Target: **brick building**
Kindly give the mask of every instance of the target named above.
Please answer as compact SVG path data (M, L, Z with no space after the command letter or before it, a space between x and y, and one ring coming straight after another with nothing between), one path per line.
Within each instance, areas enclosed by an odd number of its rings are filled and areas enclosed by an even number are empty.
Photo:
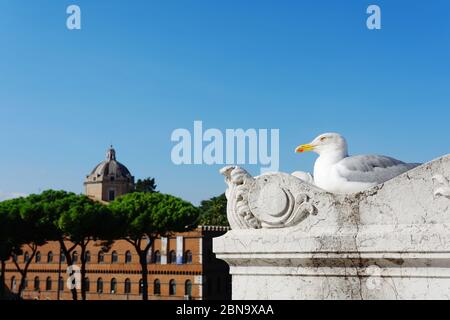
M226 233L226 228L222 227L201 226L192 231L183 233L176 233L169 238L157 239L149 252L148 263L148 285L149 299L231 299L231 280L227 264L221 260L216 259L212 251L212 238ZM134 300L141 299L141 268L138 257L133 248L129 243L123 240L117 240L108 252L103 252L99 242L91 242L86 253L87 267L87 275L85 280L87 284L87 300ZM73 297L66 285L67 277L64 255L59 255L59 244L55 242L51 242L40 247L29 268L25 289L22 298L29 299L69 300ZM20 275L17 271L12 261L8 261L6 267L6 284L11 293L17 293L20 281ZM23 254L17 257L17 262L23 266L30 253L25 250ZM71 254L75 264L80 261L79 252L75 251Z
M216 226L200 226L190 232L176 233L170 236L156 239L148 255L148 287L149 299L231 299L231 278L228 265L224 261L216 259L212 249L212 239L225 233L229 228ZM88 300L137 300L142 299L141 293L142 287L141 267L135 250L126 240L117 240L107 252L103 252L100 241L90 243L86 252L87 270L85 281ZM59 243L49 242L39 248L29 267L25 289L21 296L25 299L71 300L72 295L66 284L67 278L65 256L61 255ZM125 166L117 162L115 152L112 147L108 150L106 160L95 167L85 180L85 189L88 196L99 201L108 202L119 196L131 191L134 186L134 178ZM6 265L6 285L12 294L17 293L21 277L11 259ZM31 254L24 249L23 254L15 258L18 264L23 266ZM73 265L80 262L79 251L75 250L72 254ZM78 299L82 298L78 291Z

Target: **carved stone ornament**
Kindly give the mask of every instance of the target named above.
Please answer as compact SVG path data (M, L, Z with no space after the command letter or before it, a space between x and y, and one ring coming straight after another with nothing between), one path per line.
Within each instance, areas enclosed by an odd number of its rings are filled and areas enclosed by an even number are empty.
M349 194L333 194L316 187L310 174L298 172L291 175L284 173L274 173L253 177L240 167L227 167L222 170L228 184L227 196L228 202L227 214L232 230L213 240L213 250L217 258L228 262L233 280L233 300L326 299L351 300L420 299L450 299L450 154L417 167L383 183L361 192Z
M311 201L311 194L302 190L302 184L306 183L298 178L284 173L271 173L262 175L257 177L253 177L245 170L239 167L233 166L227 166L220 171L226 177L225 180L228 185L226 196L228 200L227 211L227 216L232 229L247 229L288 227L296 225L309 216L317 213L317 209Z
M253 177L243 168L236 166L227 166L220 170L228 186L226 193L228 202L227 209L227 217L232 229L280 228L298 226L309 217L319 214L324 217L335 211L341 211L340 217L346 212L354 212L358 211L371 212L377 208L388 207L392 211L394 207L402 207L405 202L411 210L408 215L392 215L392 219L397 220L404 217L408 219L412 218L412 212L417 213L432 200L440 198L450 199L450 187L448 167L449 156L444 156L407 172L384 183L362 192L348 195L338 195L332 194L315 186L312 176L308 173L296 171L292 174L282 173L267 173L259 176ZM366 216L370 220L386 218L386 209L384 217L367 213L356 219L360 219ZM373 197L383 190L384 197ZM431 197L426 198L427 191ZM430 211L434 206L428 206ZM402 197L393 198L398 195Z

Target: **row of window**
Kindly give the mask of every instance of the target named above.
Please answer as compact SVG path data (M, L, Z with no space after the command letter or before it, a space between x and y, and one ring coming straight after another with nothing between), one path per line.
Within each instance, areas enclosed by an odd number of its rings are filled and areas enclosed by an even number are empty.
M161 263L161 255L159 250L153 252L152 257L148 262L150 263L152 262L157 264ZM183 263L192 264L192 252L188 249L184 254L182 261L179 263ZM168 263L173 264L177 264L177 259L176 252L173 250L169 252L168 259ZM119 256L115 250L111 254L110 263L119 263ZM105 263L105 253L101 251L97 254L97 263ZM132 263L132 254L130 251L126 251L125 256L124 263ZM72 263L74 264L78 263L79 257L78 252L74 251L72 254ZM35 263L42 263L42 254L38 251L35 256ZM52 263L54 260L54 255L51 250L47 255L47 263ZM90 251L86 251L85 256L85 260L87 263L91 262L91 255ZM25 263L30 260L30 256L28 252L24 252L24 259L23 257ZM65 262L66 259L64 254L60 255L61 262ZM17 256L14 256L15 261L17 261Z
M155 279L153 285L153 295L161 295L161 283L159 279ZM177 282L172 278L169 282L169 295L176 295L177 287ZM184 284L184 294L191 296L192 294L192 283L190 280L186 280ZM130 294L132 289L132 285L131 280L127 278L124 283L124 294ZM97 284L96 293L103 293L104 289L104 282L102 278L97 278ZM117 293L117 282L114 277L110 282L110 293ZM88 278L86 278L85 286L87 293L90 289L90 283ZM139 282L139 294L142 294L143 286L143 282L142 278Z
M155 279L153 285L153 295L161 295L161 283L159 279ZM172 278L169 282L169 295L176 295L177 285L176 281ZM191 296L192 294L192 283L190 280L186 280L184 284L184 294ZM124 294L130 294L132 290L132 284L131 280L127 278L124 282ZM104 282L102 278L98 278L96 284L97 284L96 291L98 293L103 293L104 289ZM110 282L110 293L114 294L117 293L117 281L114 277ZM51 278L47 277L45 284L45 290L50 292L53 288L53 282ZM34 278L33 288L37 291L41 289L41 283L39 277ZM17 281L14 275L11 279L11 289L16 292L17 286ZM64 291L64 281L62 277L60 277L58 283L58 290ZM86 292L90 292L90 282L89 278L85 278L85 286ZM142 294L143 281L142 278L139 282L139 294ZM24 285L26 289L28 286L28 280L26 278Z

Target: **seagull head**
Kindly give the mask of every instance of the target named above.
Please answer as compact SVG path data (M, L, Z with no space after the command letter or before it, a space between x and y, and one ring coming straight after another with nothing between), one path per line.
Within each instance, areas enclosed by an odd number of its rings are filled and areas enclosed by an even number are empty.
M344 137L337 133L324 133L315 138L313 141L307 144L303 144L299 146L295 149L295 152L300 153L308 151L313 151L320 155L326 153L332 152L333 153L340 153L346 156L347 154L347 143Z

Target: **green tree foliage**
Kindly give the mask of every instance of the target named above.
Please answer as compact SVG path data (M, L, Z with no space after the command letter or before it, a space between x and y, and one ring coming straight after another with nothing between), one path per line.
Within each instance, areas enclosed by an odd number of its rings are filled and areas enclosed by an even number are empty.
M62 191L47 190L40 194L32 195L25 198L9 200L0 203L0 238L2 257L8 256L8 260L15 252L19 252L23 248L31 252L28 261L23 264L13 260L14 264L21 275L21 282L19 288L19 297L24 289L24 283L29 266L37 251L38 246L42 245L49 241L58 241L66 260L67 266L73 265L72 253L79 245L81 249L81 271L83 280L85 272L85 253L87 245L91 240L100 238L106 240L112 239L116 236L114 231L119 229L114 223L109 210L106 206L96 202L83 195L79 195ZM72 288L72 298L77 301L77 289ZM85 299L84 281L82 283L82 298Z
M210 198L212 199L202 201L200 207L199 206L200 214L198 223L201 225L208 225L229 226L227 218L227 200L225 194L216 197Z
M108 206L94 201L85 196L63 191L47 190L40 194L6 201L0 203L0 260L6 261L16 254L21 254L23 249L29 251L29 259L24 263L12 260L21 275L19 290L19 297L23 290L28 269L37 252L38 247L49 241L59 241L61 248L61 252L65 255L67 266L72 265L72 252L77 247L81 247L81 278L85 279L86 267L86 248L90 241L99 239L106 240L107 245L112 243L113 239L122 238L132 244L138 254L142 270L143 288L143 299L148 300L147 269L147 260L149 249L157 237L168 236L174 232L182 232L192 229L199 216L199 210L190 203L169 195L153 192L136 192L118 198ZM86 298L84 287L86 282L82 281L82 299ZM73 300L77 300L77 291L74 287L72 291Z
M135 192L157 192L156 190L157 186L155 182L155 179L153 178L147 177L149 178L142 179L138 179L135 185Z
M114 238L114 230L116 230L109 209L103 204L96 202L84 195L79 195L62 191L47 190L40 194L27 197L37 204L37 210L41 210L43 218L53 227L47 231L50 239L60 242L61 251L64 255L68 267L73 264L72 254L78 246L81 248L81 255L80 259L81 263L81 279L85 279L86 269L86 248L90 241L98 239L109 240ZM81 296L84 301L86 298L85 281L81 281ZM79 296L75 287L71 289L73 299L77 300Z
M58 241L60 245L60 254L64 254L67 266L72 265L72 257L71 253L76 249L78 243L73 243L67 247L67 241L70 241L70 239L59 226L59 220L61 216L70 210L74 202L76 202L78 196L74 193L63 191L47 190L39 194L27 196L27 200L34 204L36 211L41 212L42 216L53 228L49 230L48 240ZM74 286L71 290L73 301L78 299L77 289Z
M143 285L143 300L148 300L147 267L147 260L148 252L156 238L162 236L167 236L174 232L179 232L186 231L193 228L193 223L198 219L198 209L188 202L170 195L158 193L131 193L117 199L109 205L111 210L120 222L121 227L120 231L122 238L129 242L135 249L138 255L141 266Z
M8 230L2 230L5 234L7 246L3 248L4 254L10 257L21 252L23 247L31 252L29 259L22 264L15 259L12 260L21 277L18 293L19 298L23 290L29 266L35 255L39 246L44 244L53 237L56 229L52 223L46 216L39 204L38 198L34 195L26 198L21 198L4 201L0 205L0 215L2 216Z
M67 210L62 212L58 220L58 226L65 238L81 248L81 254L80 258L81 264L80 269L81 279L85 279L86 275L86 256L87 246L91 241L101 239L105 241L112 241L118 234L116 233L119 229L118 225L114 223L114 219L109 210L109 208L102 204L94 201L83 195L79 195L72 198L70 206ZM82 300L86 300L86 284L83 280L81 283L81 294Z

